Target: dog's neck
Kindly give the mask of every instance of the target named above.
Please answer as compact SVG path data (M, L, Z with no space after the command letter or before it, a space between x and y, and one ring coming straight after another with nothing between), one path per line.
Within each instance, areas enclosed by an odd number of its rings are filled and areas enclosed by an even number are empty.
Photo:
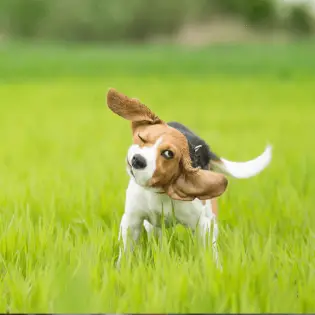
M135 182L133 183L140 187L146 191L157 194L166 194L165 190L164 190L160 187L152 187L139 185L136 181L132 176L129 176L131 181Z

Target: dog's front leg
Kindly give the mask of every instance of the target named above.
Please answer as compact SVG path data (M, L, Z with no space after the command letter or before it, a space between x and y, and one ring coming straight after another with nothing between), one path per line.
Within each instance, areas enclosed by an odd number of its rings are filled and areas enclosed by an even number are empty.
M156 237L160 241L162 237L162 229L158 227L153 226L153 225L146 220L144 220L143 224L147 233L149 238L153 237L152 236Z
M141 218L134 214L130 213L124 213L120 225L120 230L118 239L120 243L122 240L123 250L120 245L119 255L117 263L117 267L118 265L119 267L123 252L125 253L128 251L132 251L134 243L136 243L139 238L143 221ZM130 234L132 242L129 242L129 238L128 237Z

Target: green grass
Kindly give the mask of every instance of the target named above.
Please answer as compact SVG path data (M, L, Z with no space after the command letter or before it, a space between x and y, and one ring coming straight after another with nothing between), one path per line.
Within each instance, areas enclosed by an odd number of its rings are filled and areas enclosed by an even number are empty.
M17 44L0 47L0 212L0 312L145 312L149 313L178 312L315 312L315 152L313 148L315 115L314 104L315 99L314 46L303 44L287 46L244 46L216 47L195 51L183 51L176 48L123 48L30 46ZM220 198L220 254L223 265L223 273L215 269L211 252L203 250L183 227L165 233L161 250L154 240L148 242L144 233L134 255L123 261L120 271L113 266L118 254L117 236L128 179L125 169L125 155L131 140L129 123L110 112L104 103L108 87L114 87L128 95L140 98L165 120L177 120L189 126L210 143L216 153L233 160L246 160L260 154L268 142L274 146L274 155L270 167L257 177L246 180L230 180L229 190Z

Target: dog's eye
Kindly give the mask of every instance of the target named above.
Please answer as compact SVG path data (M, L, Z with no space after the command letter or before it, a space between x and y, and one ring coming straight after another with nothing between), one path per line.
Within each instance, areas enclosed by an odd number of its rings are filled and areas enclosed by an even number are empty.
M174 153L170 150L166 150L162 152L161 155L165 158L169 160L173 158L174 157Z

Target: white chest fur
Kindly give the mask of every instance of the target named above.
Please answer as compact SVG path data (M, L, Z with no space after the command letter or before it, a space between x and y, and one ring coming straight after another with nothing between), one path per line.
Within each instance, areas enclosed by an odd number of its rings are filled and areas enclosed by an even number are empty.
M190 201L183 201L173 200L164 194L159 194L153 190L140 187L132 178L129 183L126 195L125 211L121 220L119 238L123 240L124 250L126 252L128 231L134 242L138 240L143 225L148 233L157 232L157 236L161 236L161 227L164 220L165 227L169 227L173 224L181 224L194 231L197 229L205 245L206 236L211 230L213 224L212 246L215 260L218 266L220 266L216 244L218 233L218 228L215 215L212 212L212 207L209 199L204 203L197 199ZM118 264L120 263L122 252L120 249Z
M146 220L155 227L161 227L163 220L166 227L168 227L172 224L177 223L181 224L194 230L197 226L199 221L203 221L203 218L207 218L211 219L213 215L212 212L210 199L203 203L197 199L190 201L183 201L173 200L164 194L159 194L151 190L141 187L131 178L126 195L126 203L125 214L127 214L138 217L141 221Z

